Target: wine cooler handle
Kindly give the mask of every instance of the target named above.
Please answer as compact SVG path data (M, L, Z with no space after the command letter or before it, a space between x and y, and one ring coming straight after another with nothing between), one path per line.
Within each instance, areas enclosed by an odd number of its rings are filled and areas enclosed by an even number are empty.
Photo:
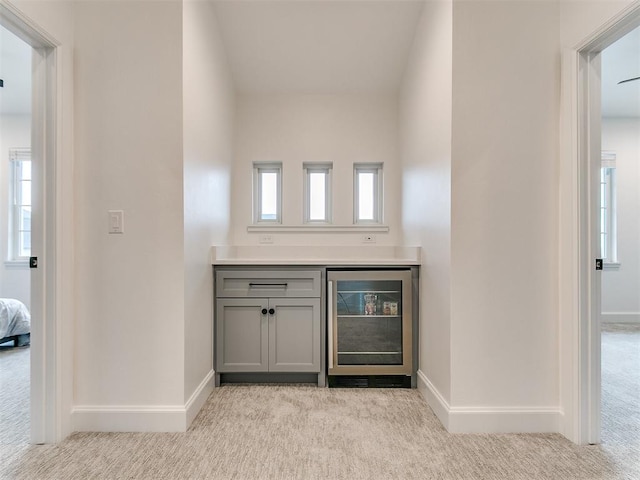
M334 365L333 338L333 281L328 281L328 287L327 291L328 299L328 353L329 357L328 361L329 369L333 369Z

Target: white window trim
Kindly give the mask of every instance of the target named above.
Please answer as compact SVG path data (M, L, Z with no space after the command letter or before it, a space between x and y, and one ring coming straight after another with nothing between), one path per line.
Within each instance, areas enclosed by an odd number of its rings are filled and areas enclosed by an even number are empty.
M253 167L253 221L254 225L269 224L282 224L282 163L276 162L254 162ZM276 218L271 220L262 219L262 206L261 202L262 194L262 189L260 173L277 173L277 188L276 211Z
M303 192L304 198L304 223L316 225L330 225L332 222L332 169L333 165L331 162L317 163L305 163L303 164L304 186ZM314 220L310 219L310 212L311 208L310 201L310 173L321 173L325 174L325 219L319 220Z
M605 188L607 197L605 205L607 210L605 232L608 238L606 251L603 255L603 263L607 265L607 269L614 269L619 268L620 264L617 257L617 207L616 192L617 188L616 183L616 152L603 151L601 155L601 173L604 168L612 169L607 179ZM601 234L603 233L601 225Z
M360 225L367 224L383 224L383 163L354 163L353 180L353 185L354 197L353 208L354 224ZM359 198L358 173L375 173L374 192L374 220L363 219L359 219Z
M251 225L246 228L248 233L284 233L303 234L326 233L354 233L358 234L371 233L387 233L391 230L389 226L380 224L358 225L320 225L316 224L300 225L264 225Z
M31 161L31 148L13 148L9 150L10 173L9 192L10 197L8 217L9 217L7 251L7 259L4 263L8 266L15 267L20 267L28 265L29 256L22 256L18 255L20 224L20 215L18 211L18 206L23 204L17 201L19 195L18 182L18 170L17 165L22 162L27 161Z

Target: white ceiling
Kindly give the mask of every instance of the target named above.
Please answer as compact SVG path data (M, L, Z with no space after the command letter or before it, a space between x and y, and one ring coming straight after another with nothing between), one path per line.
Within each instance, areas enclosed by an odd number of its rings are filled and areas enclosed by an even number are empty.
M4 88L0 88L0 114L29 114L31 109L31 74L32 50L30 46L0 25L0 78L4 80Z
M607 48L602 53L602 72L601 76L602 88L602 117L640 117L640 80L619 85L618 82L629 78L640 77L640 28L637 28Z
M241 92L381 92L398 91L424 1L407 0L365 1L290 0L286 1L214 1L224 44L237 90Z
M241 92L395 92L399 87L422 7L424 1L320 0L265 0L229 1L215 0L214 4L237 90ZM602 114L607 117L640 117L640 81L617 85L620 80L640 76L640 27L602 51ZM4 81L4 88L0 88L0 114L28 114L31 107L31 47L0 26L0 76Z

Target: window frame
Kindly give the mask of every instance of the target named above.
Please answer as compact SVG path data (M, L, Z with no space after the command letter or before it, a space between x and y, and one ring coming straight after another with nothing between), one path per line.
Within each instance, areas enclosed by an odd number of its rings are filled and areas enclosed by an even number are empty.
M353 189L354 193L353 212L354 224L364 225L383 224L383 216L383 163L354 163L353 178ZM363 219L359 218L359 175L362 173L370 173L374 174L373 188L374 188L373 197L373 219Z
M328 225L332 223L332 176L333 164L330 162L305 162L303 165L303 191L304 217L303 219L305 224ZM325 200L324 204L325 210L325 215L324 219L311 219L311 188L310 175L320 173L325 174Z
M22 165L26 162L32 163L31 152L31 148L11 148L9 151L9 201L7 247L7 261L11 263L22 263L28 261L31 253L30 248L27 255L19 255L24 250L21 239L21 233L32 232L31 221L28 229L21 228L21 209L26 206L32 207L33 201L33 194L29 200L29 203L23 203L21 184L28 181L33 185L33 170L31 169L31 178L25 180L22 173Z
M614 265L618 264L617 250L617 207L616 154L613 152L603 152L601 157L600 176L600 251L604 264L610 265Z
M282 162L253 162L253 223L257 225L270 225L282 223ZM262 218L262 210L263 206L261 201L262 197L262 173L276 173L277 177L276 184L276 219L266 219Z

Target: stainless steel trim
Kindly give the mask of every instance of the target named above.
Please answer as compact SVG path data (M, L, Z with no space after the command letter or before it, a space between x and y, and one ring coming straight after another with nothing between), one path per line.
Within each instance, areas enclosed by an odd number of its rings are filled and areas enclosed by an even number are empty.
M333 340L333 281L328 281L328 287L327 291L328 301L328 309L327 313L328 317L328 353L329 357L328 359L329 371L333 370L334 363Z
M331 284L331 297L327 294L329 311L328 312L330 331L329 362L329 375L412 375L414 370L413 357L413 336L417 333L413 331L413 317L412 278L411 270L388 271L382 270L351 270L347 271L335 270L329 271L327 275L327 284ZM370 356L382 354L381 360L386 357L385 352L347 352L345 357L339 357L337 351L338 323L344 317L349 317L355 323L369 319L380 321L386 320L395 322L401 319L402 325L402 346L401 351L393 355L402 355L402 363L390 365L381 364L369 365L346 365L340 362L345 361L355 354ZM379 280L390 281L402 281L401 289L392 288L388 290L384 287L379 291L401 293L402 315L337 315L336 298L335 281L360 281L375 281ZM360 288L349 289L348 284L342 285L346 287L348 292L361 292Z
M384 352L380 351L368 352L351 352L337 351L338 355L395 355L402 354L402 352L401 351L397 352Z

